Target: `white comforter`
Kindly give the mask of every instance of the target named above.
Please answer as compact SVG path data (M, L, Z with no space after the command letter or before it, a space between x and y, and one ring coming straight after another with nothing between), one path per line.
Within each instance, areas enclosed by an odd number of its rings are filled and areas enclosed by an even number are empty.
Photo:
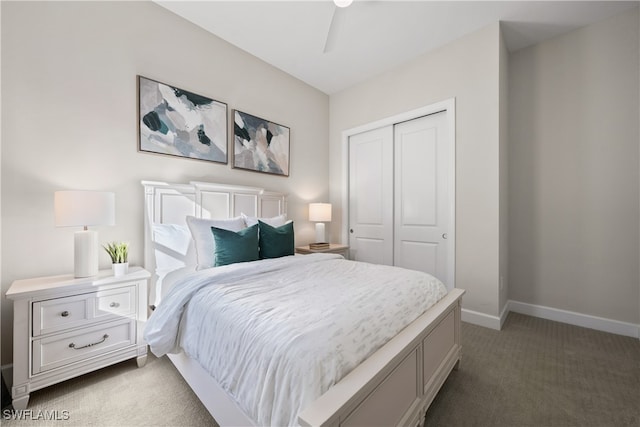
M176 284L149 319L144 335L154 354L176 353L182 349L204 367L258 425L295 425L299 412L446 294L444 284L428 274L393 267L346 261L336 254L303 255L231 265L196 272Z

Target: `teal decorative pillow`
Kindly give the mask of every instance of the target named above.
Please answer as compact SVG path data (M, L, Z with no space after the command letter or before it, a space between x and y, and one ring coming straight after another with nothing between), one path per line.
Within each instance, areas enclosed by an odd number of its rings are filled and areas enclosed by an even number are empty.
M279 227L274 227L260 220L258 221L259 231L259 253L260 259L271 258L277 258L294 254L294 233L293 222L289 222Z
M212 226L211 229L215 243L214 258L214 266L220 266L242 262L254 261L259 259L259 254L258 237L259 225L255 225L236 232Z
M187 216L186 221L194 241L197 260L197 270L214 267L215 263L214 259L215 249L215 243L211 231L211 227L215 227L238 232L246 227L244 219L240 216L229 219L208 219L198 218L191 216Z

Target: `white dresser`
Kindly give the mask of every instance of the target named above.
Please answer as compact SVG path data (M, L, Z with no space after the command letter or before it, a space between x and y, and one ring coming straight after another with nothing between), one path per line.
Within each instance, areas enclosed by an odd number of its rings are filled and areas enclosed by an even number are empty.
M12 396L15 411L27 408L30 392L127 359L136 358L139 368L146 364L147 346L142 337L143 327L147 317L147 292L150 273L139 267L132 267L126 275L114 277L111 270L101 271L97 277L75 279L72 275L53 276L14 281L5 295L14 302L13 349L13 373Z

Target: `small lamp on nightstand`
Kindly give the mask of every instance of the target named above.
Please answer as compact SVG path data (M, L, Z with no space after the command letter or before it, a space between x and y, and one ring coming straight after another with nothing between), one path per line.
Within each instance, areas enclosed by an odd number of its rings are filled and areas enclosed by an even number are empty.
M98 274L98 254L99 248L97 231L88 230L88 226L107 225L115 225L115 194L111 192L83 191L56 191L54 195L55 225L59 227L83 226L84 230L75 232L74 239L74 276L77 278L94 276Z
M331 211L332 207L330 203L309 203L309 220L312 222L316 222L316 243L326 243L325 230L325 222L331 222Z

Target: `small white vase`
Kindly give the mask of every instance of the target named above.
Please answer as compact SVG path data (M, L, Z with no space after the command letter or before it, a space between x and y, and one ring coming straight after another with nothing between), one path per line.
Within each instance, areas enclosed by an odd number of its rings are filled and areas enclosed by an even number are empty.
M113 263L112 266L114 276L117 277L127 274L128 270L128 262L124 262L126 263Z

